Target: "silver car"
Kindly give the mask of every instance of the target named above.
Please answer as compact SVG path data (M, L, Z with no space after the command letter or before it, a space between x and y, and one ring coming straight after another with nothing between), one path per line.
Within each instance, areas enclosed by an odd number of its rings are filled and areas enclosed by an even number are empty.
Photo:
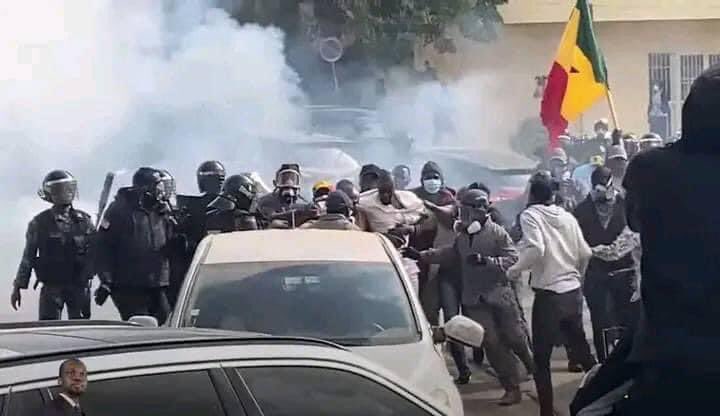
M429 399L388 372L337 345L325 341L194 329L144 328L126 324L83 322L0 325L0 416L37 416L57 392L59 367L62 361L72 357L81 359L87 365L89 382L87 391L79 402L87 415L123 416L131 415L176 416L182 415L227 416L343 415L348 416L386 415L426 416L446 414Z

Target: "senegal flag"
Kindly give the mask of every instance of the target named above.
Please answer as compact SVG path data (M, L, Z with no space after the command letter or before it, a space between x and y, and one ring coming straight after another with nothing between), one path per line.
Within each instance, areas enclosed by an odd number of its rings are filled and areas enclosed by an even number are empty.
M604 59L593 30L592 16L588 0L578 0L563 34L556 56L548 77L541 107L541 118L549 133L552 147L556 144L558 135L562 135L569 123L575 120L598 100L606 95L608 91L607 71Z

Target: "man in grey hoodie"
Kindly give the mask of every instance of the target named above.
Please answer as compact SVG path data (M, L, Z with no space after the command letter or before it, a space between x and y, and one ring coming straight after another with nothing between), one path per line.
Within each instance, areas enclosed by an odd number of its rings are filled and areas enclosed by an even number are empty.
M570 348L585 371L589 371L595 363L583 330L582 313L583 297L581 289L581 279L591 257L592 253L575 218L563 208L553 204L554 187L552 178L545 172L539 172L531 178L529 192L529 207L519 216L523 237L518 245L519 255L518 261L508 270L508 277L518 279L524 271L532 271L531 285L535 293L532 314L532 333L534 357L537 369L534 375L542 416L554 415L550 361L553 348L560 331L564 336Z
M497 373L500 382L505 390L505 395L500 399L499 405L513 405L519 403L522 399L519 387L520 375L516 357L520 359L530 374L534 372L534 365L524 324L515 294L506 275L507 269L517 261L517 252L506 230L492 221L488 213L489 197L487 193L477 189L466 191L460 202L461 231L457 235L454 245L420 252L413 249L405 250L405 256L430 264L460 264L462 285L461 297L463 314L481 324L486 330L483 344L489 361Z

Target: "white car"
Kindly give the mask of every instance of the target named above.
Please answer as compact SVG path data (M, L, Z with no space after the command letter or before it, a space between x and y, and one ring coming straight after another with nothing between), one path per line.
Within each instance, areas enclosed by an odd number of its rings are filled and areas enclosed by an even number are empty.
M448 371L439 345L434 342L433 329L424 315L419 301L404 270L399 254L388 240L378 234L344 231L306 230L264 230L210 235L199 245L168 325L175 327L196 327L318 338L339 344L383 366L446 406L451 414L463 415L463 408L459 393Z

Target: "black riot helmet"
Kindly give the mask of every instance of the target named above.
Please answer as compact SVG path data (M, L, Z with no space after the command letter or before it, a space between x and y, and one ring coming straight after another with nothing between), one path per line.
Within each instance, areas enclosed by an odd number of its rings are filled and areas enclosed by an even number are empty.
M206 161L200 165L197 171L197 180L200 193L215 194L220 194L226 175L225 167L218 161Z
M255 182L249 177L245 175L232 175L226 179L223 185L222 193L208 205L208 212L217 211L232 211L237 209L242 210L249 211L257 196L257 188Z
M71 205L77 194L77 181L69 172L62 170L54 170L46 175L42 183L42 187L38 193L42 199L55 205Z
M161 201L164 197L165 193L163 183L161 172L159 170L149 167L141 167L134 173L132 180L133 187L142 192L144 199L149 200L148 202L157 201Z

